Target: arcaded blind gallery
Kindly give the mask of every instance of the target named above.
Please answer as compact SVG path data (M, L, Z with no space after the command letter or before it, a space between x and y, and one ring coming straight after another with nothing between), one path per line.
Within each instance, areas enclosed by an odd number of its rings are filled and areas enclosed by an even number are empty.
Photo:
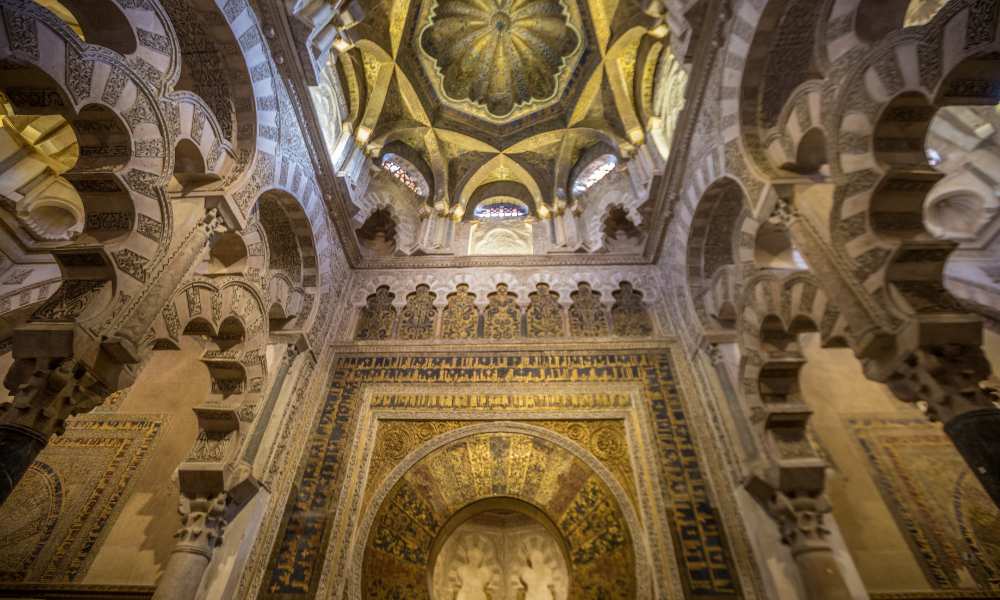
M0 0L0 598L42 600L972 600L1000 595L1000 0Z

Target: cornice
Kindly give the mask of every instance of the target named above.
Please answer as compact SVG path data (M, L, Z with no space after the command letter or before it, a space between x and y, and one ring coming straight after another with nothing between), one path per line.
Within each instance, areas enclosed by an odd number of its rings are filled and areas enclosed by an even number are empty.
M449 255L410 257L403 256L362 259L355 268L370 270L389 269L469 268L514 267L604 266L620 265L625 266L646 265L651 263L645 256L635 254L630 255L600 254L557 254L550 255L453 256Z
M335 342L329 347L337 355L379 356L394 355L452 355L458 353L476 353L495 354L499 352L515 353L528 351L541 352L576 351L615 351L640 352L663 351L678 344L676 336L660 336L646 338L596 337L592 338L492 340L485 339L467 340L434 340L412 341L400 340Z

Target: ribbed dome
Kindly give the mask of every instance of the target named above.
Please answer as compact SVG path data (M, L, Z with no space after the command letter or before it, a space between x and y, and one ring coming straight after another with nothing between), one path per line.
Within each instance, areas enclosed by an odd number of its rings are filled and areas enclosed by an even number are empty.
M443 79L443 88L449 97L459 100L468 99L486 107L491 114L500 117L507 115L518 105L549 98L555 93L564 65L564 59L575 51L579 43L579 36L568 24L566 9L560 0L440 0L434 10L430 25L424 32L421 39L422 48L435 59Z

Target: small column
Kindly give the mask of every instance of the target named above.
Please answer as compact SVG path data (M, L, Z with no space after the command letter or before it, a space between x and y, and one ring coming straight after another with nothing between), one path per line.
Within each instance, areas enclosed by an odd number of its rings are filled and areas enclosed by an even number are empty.
M851 595L827 538L830 532L824 525L824 517L831 509L824 496L790 496L778 491L771 503L770 510L780 527L783 543L787 544L796 563L808 600L851 600Z
M182 495L180 501L179 511L182 521L182 526L175 535L178 540L154 593L153 600L194 600L196 596L215 549L221 543L224 530L227 523L226 516L227 497L225 492L209 498L188 498Z
M254 428L244 449L243 460L248 464L253 465L256 458L266 431L288 374L292 367L297 356L308 348L308 343L304 336L299 334L294 341L288 344L285 352L281 359L266 400L256 420Z
M225 527L253 497L260 487L251 474L251 466L238 460L238 451L243 441L236 407L212 402L194 408L199 424L199 434L189 456L178 468L177 478L180 491L179 510L182 525L176 534L177 542L154 594L154 600L195 600L205 573L212 559L215 548L221 544Z
M68 417L91 410L102 402L109 392L76 360L64 358L17 359L5 378L4 384L13 396L13 400L0 406L0 506L5 501L52 435L62 434Z

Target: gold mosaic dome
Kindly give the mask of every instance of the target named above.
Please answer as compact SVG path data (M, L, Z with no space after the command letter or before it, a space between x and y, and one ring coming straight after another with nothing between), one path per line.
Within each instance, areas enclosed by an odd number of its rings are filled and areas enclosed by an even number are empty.
M560 0L439 0L421 37L422 49L436 61L436 74L446 96L457 101L467 100L485 108L494 117L509 117L517 108L545 102L554 98L561 86L569 76L566 59L575 54L580 45L581 37L570 24L566 7Z

